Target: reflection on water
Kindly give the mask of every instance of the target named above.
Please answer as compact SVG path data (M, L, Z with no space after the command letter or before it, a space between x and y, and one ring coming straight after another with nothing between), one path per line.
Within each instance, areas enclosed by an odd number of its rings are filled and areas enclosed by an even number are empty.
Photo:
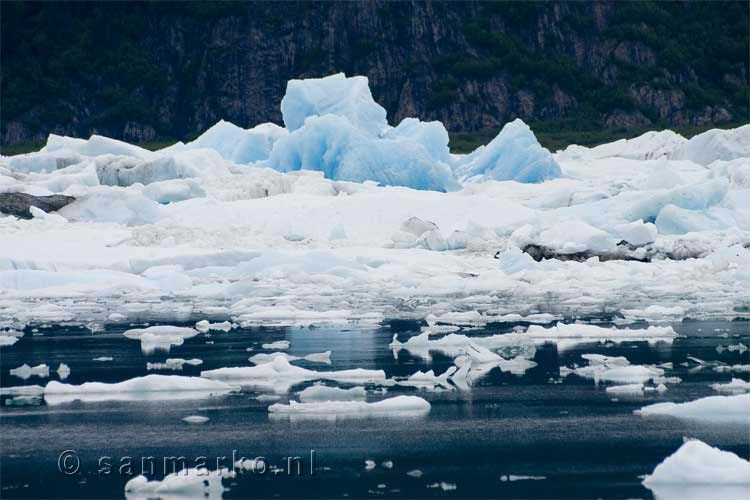
M417 395L432 405L428 415L363 415L357 418L268 413L270 404L286 404L313 381L245 386L241 392L205 398L114 400L46 400L37 394L3 394L0 408L2 461L0 465L3 498L36 497L122 498L124 485L138 470L100 474L99 459L107 455L115 465L128 456L138 465L142 457L186 456L192 468L196 457L211 457L207 469L216 470L216 458L227 458L220 465L231 467L235 456L264 457L269 465L266 473L240 474L224 481L224 498L280 497L403 497L620 498L652 496L638 479L679 447L685 437L694 437L747 458L748 426L742 423L716 424L668 418L642 418L632 412L647 404L668 401L680 402L717 394L709 385L747 374L716 371L717 365L750 364L750 352L726 349L741 342L750 345L748 322L684 322L672 325L682 336L671 342L566 342L564 346L546 343L497 350L508 359L520 353L527 365L513 370L500 362L481 364L463 386L460 380L428 385L437 390L420 389L420 384L366 383L369 402L400 395ZM140 343L125 339L121 328L92 333L84 329L65 327L41 329L39 336L28 332L15 346L2 348L1 387L41 384L58 377L19 379L8 372L23 364L71 367L65 383L78 385L90 381L113 383L153 373L196 376L202 371L234 366L251 366L248 357L269 352L262 344L282 340L291 342L285 353L298 358L331 350L330 365L299 359L292 364L311 370L383 369L389 379L403 380L419 371L442 375L454 365L455 352L399 350L397 357L389 346L395 332L402 343L419 332L419 323L398 321L377 328L317 327L257 328L203 333L165 352L142 353ZM606 385L573 375L560 377L560 367L584 366L583 353L625 357L633 364L671 366L666 375L680 378L682 383L667 383L667 392L648 391L628 395L607 393ZM286 474L288 457L306 457L315 450L315 473ZM71 477L58 471L58 454L69 449L77 452L81 469ZM179 371L146 369L146 363L164 363L167 357L204 360L199 366L184 364ZM474 336L511 332L515 324L503 324L459 333ZM688 498L697 491L659 490L658 498ZM188 424L181 420L191 414L210 418L203 424ZM729 491L712 495L731 499Z

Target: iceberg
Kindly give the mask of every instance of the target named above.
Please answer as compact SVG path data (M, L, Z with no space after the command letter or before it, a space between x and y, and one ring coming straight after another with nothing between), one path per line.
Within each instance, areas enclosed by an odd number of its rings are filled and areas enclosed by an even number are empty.
M292 132L304 126L307 118L313 116L336 115L344 118L351 124L367 135L377 137L388 126L385 109L375 102L371 94L367 77L361 76L347 77L342 72L322 78L315 78L300 80L290 80L287 84L286 92L281 102L281 112L286 129Z
M487 180L495 180L499 181L510 180L526 183L538 183L548 179L552 179L560 177L562 173L559 165L550 152L539 144L530 128L520 118L506 124L497 136L487 146L482 146L462 160L456 167L456 177L463 182L481 182Z
M333 115L308 117L302 126L276 142L268 161L269 166L284 173L301 169L323 171L326 178L356 182L374 181L383 185L408 187L421 190L451 191L459 188L448 164L433 161L429 151L421 144L405 140L372 137L353 125L344 117Z
M244 129L224 120L220 120L195 140L186 144L177 150L188 150L204 148L214 150L225 159L240 164L249 164L268 159L274 144L278 139L288 134L289 130L272 123L266 123L258 125L250 129Z

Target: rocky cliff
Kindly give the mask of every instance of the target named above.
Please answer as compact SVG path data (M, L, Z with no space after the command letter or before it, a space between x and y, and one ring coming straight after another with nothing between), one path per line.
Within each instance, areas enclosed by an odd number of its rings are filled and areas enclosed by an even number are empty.
M515 116L538 126L571 130L614 129L749 122L748 2L452 2L268 2L29 3L2 2L2 99L0 137L2 145L43 140L49 132L86 137L98 133L135 142L192 137L222 118L244 126L281 119L279 105L287 80L342 72L367 75L375 98L387 109L392 122L407 116L442 120L451 132L497 128Z

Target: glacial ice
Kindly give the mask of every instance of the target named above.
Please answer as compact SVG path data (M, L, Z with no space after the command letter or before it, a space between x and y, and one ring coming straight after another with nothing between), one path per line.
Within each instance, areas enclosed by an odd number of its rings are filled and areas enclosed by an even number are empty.
M431 406L429 402L417 396L398 396L371 403L360 401L332 401L301 403L290 401L289 405L277 404L271 405L268 410L271 413L298 415L318 414L325 417L340 414L349 416L356 415L369 415L410 416L420 416L429 413Z
M666 402L653 404L635 411L643 417L660 416L670 416L683 419L710 420L720 421L729 420L750 421L750 394L745 394L726 396L711 396L683 403Z
M518 182L535 183L560 177L561 171L560 167L549 151L541 147L530 128L520 118L506 124L497 136L487 146L482 146L462 160L456 167L456 176L464 182L481 182L487 180L495 180L500 181L513 180Z
M386 380L385 372L381 370L353 369L334 371L317 371L291 365L285 357L275 357L272 362L248 367L230 367L214 369L201 372L201 377L212 380L217 380L245 386L254 386L275 391L279 393L286 393L294 385L305 381L326 380L337 382L360 384L361 383L380 383Z
M644 479L643 484L650 488L658 484L691 485L712 485L717 488L716 493L720 495L722 486L736 484L750 485L750 462L739 457L735 454L712 447L699 440L688 440L673 454L668 457L655 468L653 472Z
M286 128L292 132L304 126L307 118L313 116L337 115L344 118L350 123L368 135L376 137L387 127L386 110L375 102L370 92L368 79L362 76L346 77L342 72L327 77L298 80L290 80L281 103L281 111Z
M741 379L733 378L730 382L722 384L720 383L712 384L711 387L718 392L726 394L740 394L750 392L750 382Z
M224 469L217 471L209 471L203 468L188 468L166 475L162 481L156 480L149 481L143 474L127 481L124 488L126 498L130 500L153 498L193 498L220 499L225 489L222 484L222 478L230 477L235 473Z
M395 317L424 318L430 314L475 313L490 323L509 314L583 317L588 313L624 313L623 322L640 319L658 323L689 317L747 317L750 276L750 157L743 139L749 127L703 134L688 141L666 131L574 153L575 148L549 156L520 121L508 124L493 142L469 155L449 155L443 125L409 118L389 127L383 109L372 99L365 80L339 77L292 84L285 112L286 129L267 123L248 130L221 121L195 142L153 151L95 135L88 140L51 136L41 152L0 158L0 193L67 194L77 199L59 211L24 220L0 215L0 315L21 322L118 322L143 315L167 321L196 321L196 314L240 324L308 325L326 322L353 325ZM562 253L589 252L583 261L534 260L523 249L533 243ZM526 180L551 173L561 176L538 183L496 181L503 176ZM12 346L18 337L1 334L0 345ZM458 182L471 171L472 182ZM648 257L647 262L621 260Z
M214 380L209 380L204 378L169 375L148 375L141 377L137 377L118 383L87 382L80 385L65 384L55 381L51 381L44 387L44 396L46 403L52 405L76 401L89 402L112 401L142 401L192 399L197 399L227 394L237 391L238 387Z
M300 402L305 403L325 401L353 401L366 399L366 391L364 387L358 386L347 389L335 387L329 387L321 385L313 385L300 392L299 396Z

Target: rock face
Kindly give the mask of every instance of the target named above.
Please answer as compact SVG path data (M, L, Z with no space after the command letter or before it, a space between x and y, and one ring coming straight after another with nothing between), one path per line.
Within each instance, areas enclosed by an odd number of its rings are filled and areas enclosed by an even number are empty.
M11 215L25 219L32 219L32 214L29 207L36 207L46 212L55 211L75 201L74 197L62 195L40 196L35 196L24 193L0 193L0 213Z
M610 1L570 2L300 2L98 2L3 2L1 6L3 74L0 145L44 140L49 132L84 137L96 133L139 143L164 138L189 139L223 118L246 128L265 121L282 122L279 105L288 80L342 72L367 76L375 99L388 110L391 124L409 116L442 121L451 132L498 128L517 117L529 122L560 123L556 126L623 129L646 126L709 125L748 120L748 2L632 2Z

